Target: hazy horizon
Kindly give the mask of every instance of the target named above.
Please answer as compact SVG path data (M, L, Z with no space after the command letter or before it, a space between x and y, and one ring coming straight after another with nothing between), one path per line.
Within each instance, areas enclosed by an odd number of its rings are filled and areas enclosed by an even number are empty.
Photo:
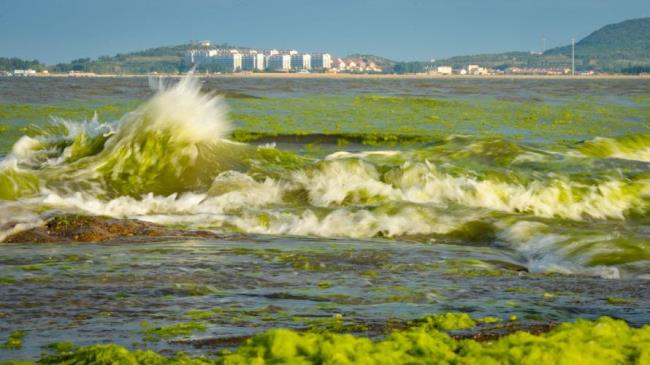
M339 56L355 53L373 54L397 60L424 60L470 54L541 50L544 37L547 49L568 44L573 36L580 39L607 24L650 15L650 4L644 1L628 0L616 2L578 0L570 3L553 0L544 2L501 0L486 1L479 4L413 0L403 4L382 0L375 1L361 0L351 4L341 0L307 3L290 0L282 7L259 1L240 3L234 0L207 1L191 0L181 3L168 0L157 1L155 9L146 3L121 0L89 2L78 0L55 2L40 0L13 1L0 0L0 56L39 60L47 64L69 61L73 59L131 52L154 47L186 43L192 40L203 40L257 48L294 48L305 52L326 51Z

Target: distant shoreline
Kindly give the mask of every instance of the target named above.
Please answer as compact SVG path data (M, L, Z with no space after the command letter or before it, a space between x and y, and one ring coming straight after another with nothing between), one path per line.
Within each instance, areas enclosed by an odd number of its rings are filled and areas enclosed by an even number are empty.
M312 73L308 74L296 73L234 73L232 74L195 74L191 77L206 78L263 78L286 79L393 79L397 80L404 79L461 80L497 80L520 79L547 80L650 80L650 75L578 75L574 76L568 75L487 75L480 76L476 75L435 75L413 74L354 74ZM57 74L39 75L26 76L25 78L134 78L157 77L169 77L174 78L183 77L189 75L169 74L85 74L81 75ZM22 77L13 77L9 76L6 78L24 78Z

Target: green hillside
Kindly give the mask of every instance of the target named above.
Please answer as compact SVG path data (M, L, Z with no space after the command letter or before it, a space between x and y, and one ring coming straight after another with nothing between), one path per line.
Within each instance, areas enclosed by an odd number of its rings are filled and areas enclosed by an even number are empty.
M620 71L632 66L650 66L650 18L642 18L629 20L619 23L608 25L598 30L576 43L576 61L583 69L601 69L607 71ZM571 45L548 50L544 56L563 55L571 55Z
M635 59L639 58L650 59L650 18L642 18L625 21L620 23L608 25L594 32L576 44L576 54L582 57L608 57L615 56L628 59ZM565 54L571 52L571 46L564 46L547 51L546 54Z
M127 74L156 72L171 73L188 70L190 66L186 62L184 55L187 50L192 49L200 48L201 46L190 44L181 44L183 45L168 46L153 48L142 51L122 54L118 54L114 56L103 56L96 59L85 58L74 60L69 63L61 63L50 68L56 72L67 72L72 71L102 73L118 74L123 73ZM241 48L224 44L210 46L220 48Z
M491 54L483 54L462 56L458 56L446 59L438 60L434 62L434 66L447 65L451 65L455 68L461 68L471 64L477 64L485 67L503 70L512 67L545 68L560 68L570 66L571 62L570 54L566 55L559 54L551 56L547 55L532 54L528 52L507 52L509 53Z
M596 70L612 72L629 72L650 70L650 18L641 18L608 25L598 30L576 43L576 70ZM492 68L503 69L510 67L571 67L571 45L549 49L542 55L525 52L515 52L454 57L436 62L437 65L450 64L456 67L461 67L473 63Z
M8 58L0 57L0 71L6 71L11 72L17 69L33 69L39 71L46 69L46 66L37 60L25 60L13 57L14 58Z

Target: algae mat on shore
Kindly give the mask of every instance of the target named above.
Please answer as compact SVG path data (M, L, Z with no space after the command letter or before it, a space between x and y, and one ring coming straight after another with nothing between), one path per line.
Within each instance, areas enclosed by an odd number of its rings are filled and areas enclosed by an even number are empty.
M575 323L562 324L550 332L540 335L532 335L525 332L519 332L505 336L495 341L479 342L472 340L455 340L437 329L451 330L471 327L476 324L469 316L460 314L429 317L425 324L405 331L397 331L383 339L374 341L349 335L322 333L299 333L288 330L274 330L255 336L234 351L224 351L213 357L191 357L181 353L168 358L151 351L130 351L118 345L96 345L83 347L61 344L51 346L55 353L41 356L38 364L144 364L148 365L167 364L328 364L547 364L635 364L643 365L650 363L650 325L637 329L631 328L624 322L605 317L592 321L579 320Z

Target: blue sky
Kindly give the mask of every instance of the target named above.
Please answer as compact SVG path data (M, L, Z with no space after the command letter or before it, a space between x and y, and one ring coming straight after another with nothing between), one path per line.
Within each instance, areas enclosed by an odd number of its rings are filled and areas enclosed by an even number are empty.
M549 47L567 44L573 35L580 39L603 25L628 19L650 16L650 0L466 0L462 1L412 0L391 1L383 0L331 0L323 1L301 0L181 0L0 0L0 56L14 56L31 59L36 58L48 64L84 57L95 57L165 45L185 43L193 39L203 39L259 48L292 48L304 51L326 51L341 56L352 53L371 53L399 60L423 60L457 55L518 50L541 50L543 37Z

